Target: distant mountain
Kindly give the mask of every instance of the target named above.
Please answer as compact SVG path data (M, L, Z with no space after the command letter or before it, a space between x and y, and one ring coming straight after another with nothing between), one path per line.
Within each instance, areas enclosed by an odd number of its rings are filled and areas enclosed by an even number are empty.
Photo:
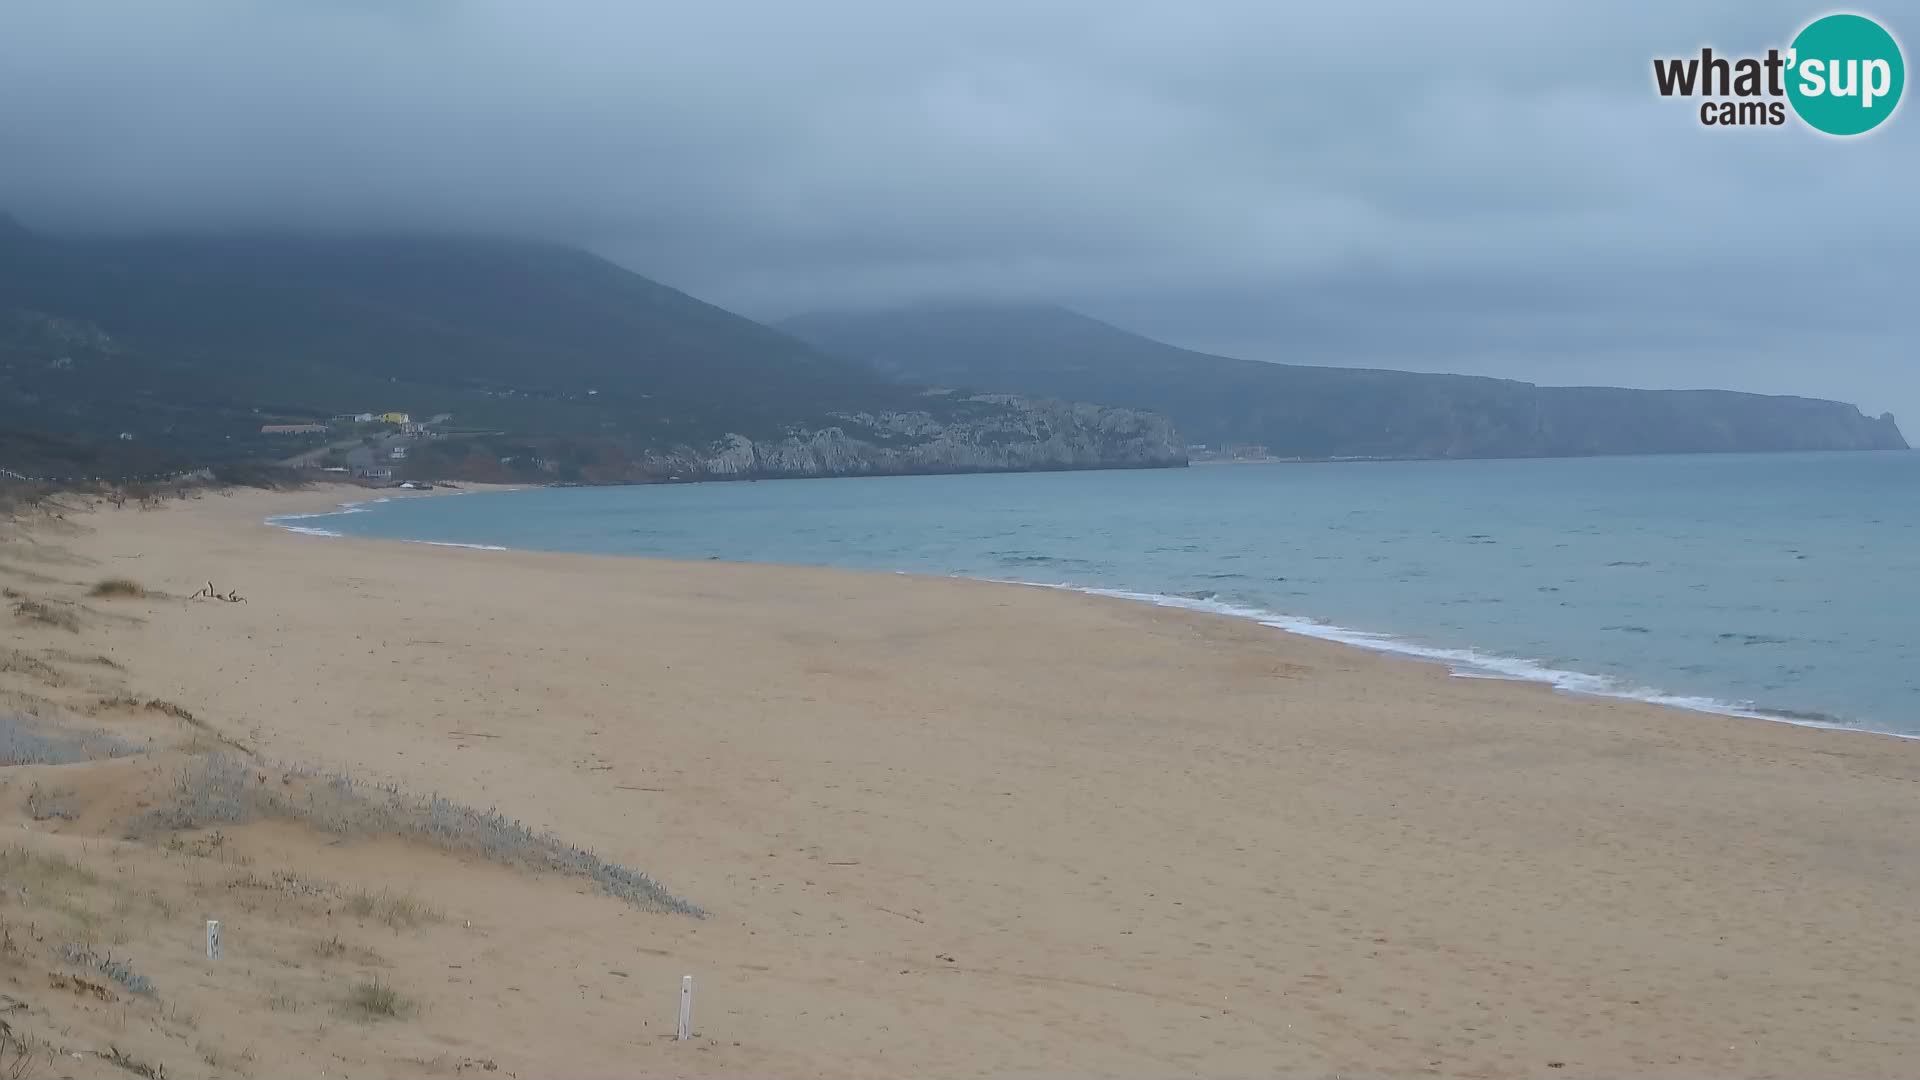
M991 396L927 393L575 249L509 240L452 236L171 235L49 239L0 216L0 468L124 472L295 452L328 439L262 435L261 426L364 413L452 414L456 438L431 441L406 458L405 470L545 474L593 483L678 475L796 475L1185 464L1178 437L1160 417Z
M1464 458L1735 451L1840 450L1906 448L1891 414L1871 420L1851 404L1710 390L1658 391L1589 387L1550 387L1484 377L1263 363L1189 351L1141 336L1058 307L997 307L926 307L875 312L809 314L788 320L780 326L830 352L866 362L897 377L941 386L1065 398L1162 411L1196 444L1262 444L1275 456L1309 458Z

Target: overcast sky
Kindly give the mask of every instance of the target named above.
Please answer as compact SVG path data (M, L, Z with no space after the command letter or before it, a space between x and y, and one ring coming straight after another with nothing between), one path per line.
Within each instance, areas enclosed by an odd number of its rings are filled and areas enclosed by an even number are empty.
M986 296L1061 303L1182 345L1265 359L1489 373L1541 382L1723 387L1837 397L1900 414L1920 440L1920 104L1863 139L1829 140L1802 128L1703 129L1693 105L1653 94L1651 57L1783 47L1824 6L1785 2L1344 1L1301 13L1273 0L938 0L698 0L5 0L0 3L0 207L45 230L244 224L482 228L578 243L704 298L767 320L809 309ZM1878 0L1877 14L1915 55L1920 5Z

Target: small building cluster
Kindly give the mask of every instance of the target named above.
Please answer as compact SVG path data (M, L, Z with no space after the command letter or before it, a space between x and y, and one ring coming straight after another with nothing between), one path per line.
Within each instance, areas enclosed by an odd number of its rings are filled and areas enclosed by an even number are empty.
M404 424L410 422L410 413L395 411L378 413L366 412L352 414L338 414L331 417L331 422L337 424L364 423L377 423Z
M367 412L352 414L338 414L331 417L327 423L287 423L263 424L260 430L262 434L284 435L324 434L334 427L355 424L387 424L399 427L404 434L419 435L429 434L429 423L446 423L452 419L451 414L439 414L427 423L414 422L409 412L389 411L380 413Z
M327 423L312 422L262 424L260 433L269 436L343 435L341 442L316 452L308 466L334 473L350 473L354 478L377 484L392 484L397 470L410 459L410 445L417 440L436 440L446 437L438 428L454 419L451 413L439 413L424 421L415 421L409 412L389 411L334 415Z

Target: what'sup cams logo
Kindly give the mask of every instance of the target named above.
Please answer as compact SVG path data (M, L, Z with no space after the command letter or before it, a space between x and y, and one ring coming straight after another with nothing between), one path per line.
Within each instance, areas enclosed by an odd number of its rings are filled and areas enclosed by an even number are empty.
M1655 86L1662 97L1704 98L1698 112L1700 123L1712 127L1781 126L1787 122L1788 108L1805 124L1829 136L1858 136L1874 129L1891 117L1901 99L1905 78L1903 53L1891 33L1874 20L1855 14L1831 14L1811 22L1796 35L1788 49L1769 49L1764 57L1728 58L1704 47L1697 56L1653 60Z

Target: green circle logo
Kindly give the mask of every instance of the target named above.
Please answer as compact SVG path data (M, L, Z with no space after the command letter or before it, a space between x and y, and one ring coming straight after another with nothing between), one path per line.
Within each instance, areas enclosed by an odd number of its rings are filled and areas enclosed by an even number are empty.
M1807 125L1832 136L1851 136L1866 133L1884 122L1896 109L1904 87L1904 60L1898 44L1889 32L1873 20L1855 14L1834 14L1818 19L1801 30L1791 45L1787 94L1794 110Z

